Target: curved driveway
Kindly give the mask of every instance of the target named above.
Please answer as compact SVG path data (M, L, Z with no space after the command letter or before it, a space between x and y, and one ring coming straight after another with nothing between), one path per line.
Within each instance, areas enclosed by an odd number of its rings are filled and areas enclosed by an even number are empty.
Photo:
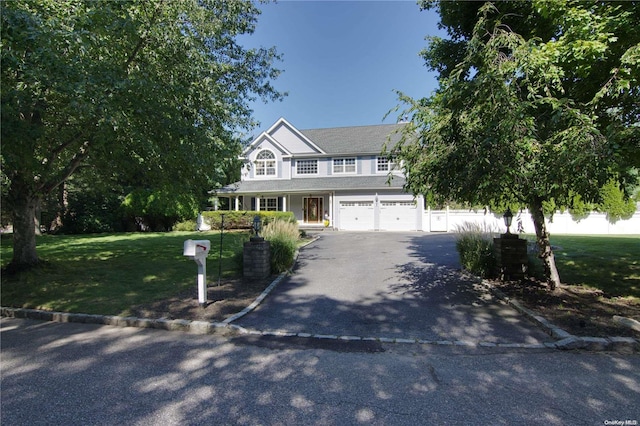
M323 232L318 240L301 250L295 270L279 284L257 309L234 323L243 327L264 331L278 331L345 336L400 338L498 343L541 343L553 340L512 308L496 299L474 279L461 273L453 234L395 233L365 233Z

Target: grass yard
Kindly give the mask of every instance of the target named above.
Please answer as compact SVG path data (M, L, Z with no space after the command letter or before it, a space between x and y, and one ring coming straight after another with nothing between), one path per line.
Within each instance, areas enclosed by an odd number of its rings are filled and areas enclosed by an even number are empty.
M619 336L640 337L640 332L616 324L612 317L619 316L640 320L640 235L600 236L553 235L551 239L562 284L555 292L551 293L547 290L545 285L536 281L514 282L493 282L496 286L548 320L574 335L587 336ZM534 238L528 235L529 241Z
M555 252L556 261L562 281L566 284L576 285L580 284L601 290L608 296L629 298L640 303L640 236L552 236L552 244L558 247Z
M45 261L41 267L15 275L2 274L1 305L8 306L71 312L118 315L126 312L131 306L169 298L195 285L197 270L196 263L182 256L184 239L207 239L212 242L207 264L208 282L216 282L218 278L220 239L220 232L201 233L191 232L80 235L39 236L37 241L38 253L41 259ZM225 232L223 236L222 265L222 279L235 278L242 274L242 244L250 238L248 232ZM11 261L12 251L11 235L2 235L0 251L3 267Z

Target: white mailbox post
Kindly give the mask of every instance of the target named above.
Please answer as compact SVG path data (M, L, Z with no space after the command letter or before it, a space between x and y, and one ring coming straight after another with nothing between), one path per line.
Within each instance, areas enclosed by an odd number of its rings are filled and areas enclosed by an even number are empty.
M198 267L197 285L198 291L198 297L200 306L205 306L207 301L206 267L206 259L210 250L210 240L193 240L189 239L189 240L184 241L184 246L183 255L195 261Z

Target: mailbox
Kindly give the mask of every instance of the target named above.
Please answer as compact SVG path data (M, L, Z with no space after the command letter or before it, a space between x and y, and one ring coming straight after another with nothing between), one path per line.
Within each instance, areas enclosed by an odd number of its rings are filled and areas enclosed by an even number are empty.
M184 246L183 255L191 258L200 257L207 257L210 250L210 240L193 240L189 239L184 242Z
M183 255L196 262L198 269L198 273L196 281L198 292L198 297L200 306L205 306L207 302L206 266L206 259L210 250L210 240L192 240L190 239L185 241L184 240Z

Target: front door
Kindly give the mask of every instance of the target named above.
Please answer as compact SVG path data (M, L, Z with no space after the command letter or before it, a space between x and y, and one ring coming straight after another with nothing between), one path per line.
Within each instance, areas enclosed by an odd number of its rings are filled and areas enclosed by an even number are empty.
M305 199L304 222L309 223L318 223L322 222L323 218L322 213L322 203L323 199L318 197L310 197Z

